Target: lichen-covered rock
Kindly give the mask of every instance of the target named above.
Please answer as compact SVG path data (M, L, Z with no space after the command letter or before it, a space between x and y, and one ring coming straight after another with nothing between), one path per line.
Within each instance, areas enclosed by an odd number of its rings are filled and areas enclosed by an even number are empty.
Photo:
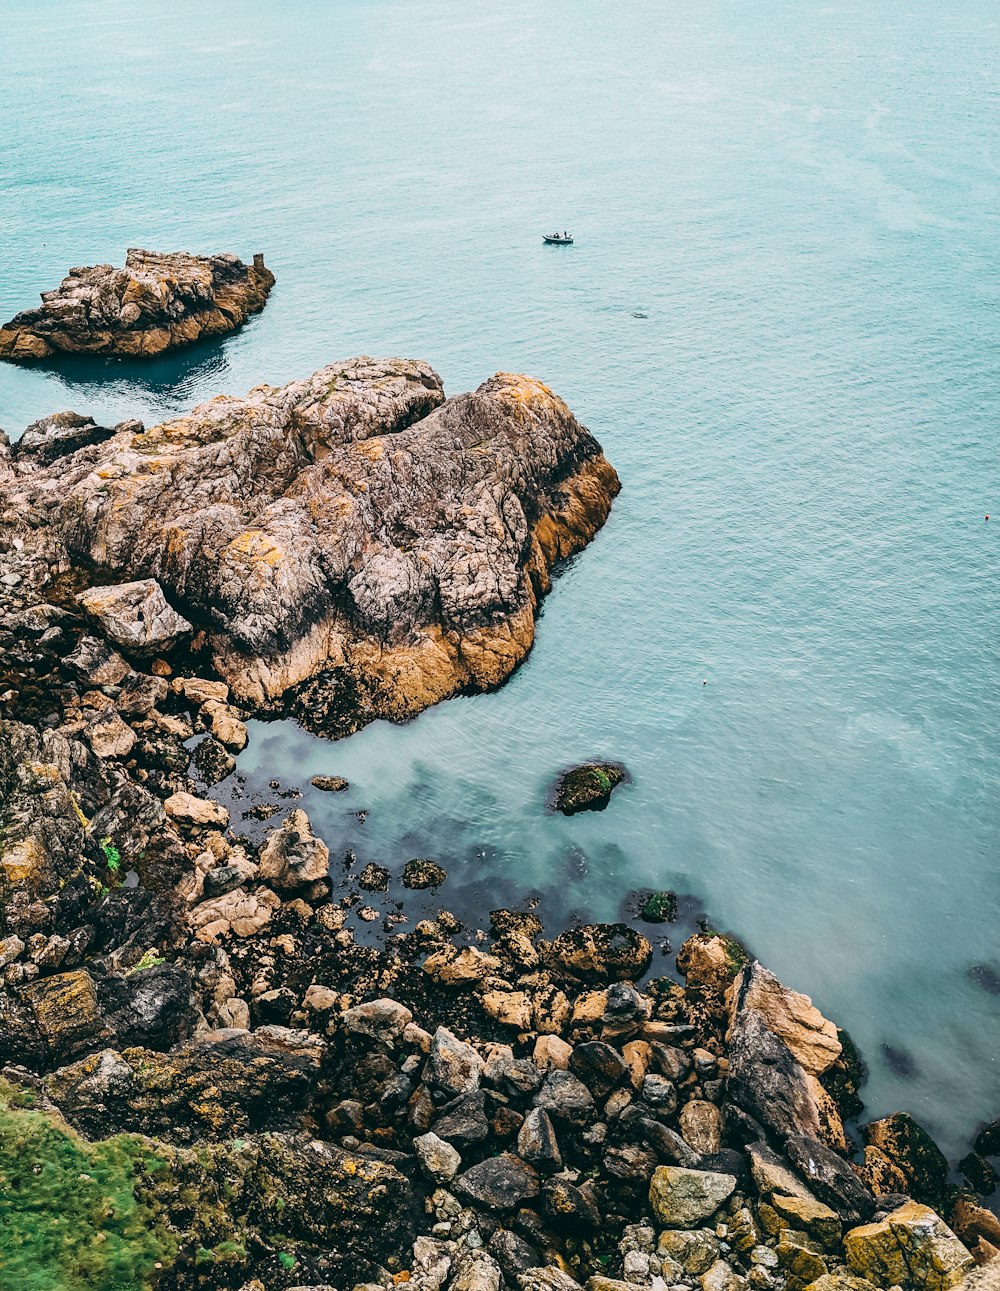
M949 1170L948 1162L927 1131L907 1113L899 1112L869 1123L862 1127L866 1143L880 1152L898 1169L905 1181L905 1191L916 1200L932 1206L941 1206L944 1202Z
M45 1078L44 1091L71 1124L97 1139L126 1129L182 1143L241 1135L249 1130L291 1125L308 1100L321 1056L315 1047L285 1044L265 1028L252 1033L238 1031L209 1033L166 1054L143 1048L106 1049L55 1071Z
M127 581L155 579L171 604L189 620L208 622L212 663L237 700L259 705L281 699L307 724L328 734L345 733L379 716L401 720L458 691L491 689L504 681L532 647L535 615L555 562L582 548L603 524L620 484L596 441L547 387L528 377L499 373L474 392L444 401L440 380L424 363L361 358L329 367L283 388L259 386L242 399L221 397L172 422L139 433L129 428L42 467L32 464L0 482L0 547L16 535L29 553L49 563L96 565Z
M258 255L250 266L231 254L202 257L183 252L161 254L130 247L123 270L105 264L72 269L57 289L42 293L42 306L21 312L0 329L0 358L22 361L45 359L57 353L82 353L139 357L149 357L200 339L230 332L245 322L249 315L262 309L275 280Z
M654 1172L649 1189L649 1200L657 1220L666 1227L679 1228L693 1228L718 1210L734 1191L737 1183L736 1176L673 1166L659 1166Z
M566 930L558 936L552 944L549 958L552 970L562 976L585 981L606 982L639 980L647 970L652 958L652 945L643 934L625 924L592 924Z
M973 1267L972 1257L962 1243L933 1210L916 1202L908 1202L881 1221L857 1227L845 1234L844 1243L848 1263L853 1271L880 1287L911 1286L921 1291L945 1291L958 1284Z

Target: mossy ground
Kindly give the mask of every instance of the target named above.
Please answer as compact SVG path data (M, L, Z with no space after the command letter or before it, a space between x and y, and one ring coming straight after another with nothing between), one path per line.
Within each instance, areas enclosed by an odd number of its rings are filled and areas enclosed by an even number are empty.
M171 1261L176 1245L151 1211L137 1200L134 1189L138 1171L155 1172L160 1164L143 1141L123 1134L98 1143L87 1143L47 1114L33 1109L31 1093L0 1082L0 1291L147 1291L159 1264Z

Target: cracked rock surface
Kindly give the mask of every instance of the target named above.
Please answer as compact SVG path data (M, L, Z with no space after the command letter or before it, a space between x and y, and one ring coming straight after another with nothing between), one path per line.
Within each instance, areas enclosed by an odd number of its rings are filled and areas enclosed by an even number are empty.
M276 279L258 255L249 266L232 253L203 257L183 252L163 254L130 247L123 269L105 264L71 269L58 288L41 293L42 306L23 311L0 329L0 358L22 361L43 360L61 352L138 357L150 357L204 338L226 334L243 324L251 313L261 310Z

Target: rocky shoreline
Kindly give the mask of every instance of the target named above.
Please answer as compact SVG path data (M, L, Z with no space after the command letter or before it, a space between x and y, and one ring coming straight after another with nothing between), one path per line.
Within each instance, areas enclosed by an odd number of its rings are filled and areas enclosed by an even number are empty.
M448 402L426 364L357 359L290 386L213 402L166 426L102 428L69 413L36 424L0 461L0 1286L27 1284L42 1271L56 1287L265 1290L413 1286L420 1291L873 1291L941 1291L993 1273L1000 1223L980 1198L995 1191L1000 1126L985 1125L957 1180L927 1134L904 1113L857 1127L863 1067L846 1034L726 936L707 930L684 942L673 975L652 976L653 945L629 923L544 930L531 910L493 910L483 937L443 909L411 926L403 914L377 945L357 939L351 917L383 901L392 877L374 863L338 889L326 845L296 806L256 840L210 794L246 743L249 716L288 710L333 736L379 716L406 717L447 694L499 684L530 648L537 606L557 561L586 544L603 522L619 485L598 444L543 385L507 374ZM606 805L624 767L593 763L560 809ZM436 892L444 873L427 858L409 868L409 887ZM669 893L647 899L649 922L674 918Z

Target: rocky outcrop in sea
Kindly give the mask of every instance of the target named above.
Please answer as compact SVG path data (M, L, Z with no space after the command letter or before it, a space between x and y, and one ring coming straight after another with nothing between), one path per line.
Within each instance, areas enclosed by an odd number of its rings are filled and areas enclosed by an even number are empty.
M62 353L149 357L207 338L232 332L263 307L276 279L258 254L248 266L232 253L204 257L181 252L163 254L130 247L123 269L106 264L71 269L58 288L42 293L42 306L20 312L0 329L0 359L37 362Z
M280 388L260 385L243 398L218 398L171 422L148 429L135 422L104 429L68 413L37 424L12 449L0 448L0 544L23 543L24 560L36 556L39 580L73 572L98 586L81 600L96 630L122 647L143 586L151 598L141 614L144 649L166 648L184 629L240 702L289 709L313 729L340 734L376 717L403 719L452 694L495 688L523 660L533 642L535 617L555 563L586 546L606 519L620 483L596 441L547 387L525 375L497 374L472 393L445 399L440 379L428 365L413 360L356 358Z
M444 907L417 919L409 900L446 897L448 874L434 859L413 860L399 876L371 860L360 871L331 865L330 846L297 805L255 833L212 794L248 741L248 718L287 707L333 735L379 715L405 716L457 689L497 685L526 654L553 563L587 543L607 515L618 481L594 440L545 386L504 374L449 402L426 364L355 359L278 390L265 386L148 431L134 423L107 429L65 413L37 425L0 459L0 1274L11 1285L288 1291L292 1288L451 1291L946 1291L997 1267L1000 1224L981 1199L995 1188L1000 1129L985 1126L957 1179L925 1130L903 1113L860 1125L863 1068L847 1034L727 936L705 929L657 967L647 935L629 922L545 930L531 910L498 909L466 928ZM612 797L607 764L587 764L583 800ZM673 920L672 893L647 896L648 919Z

